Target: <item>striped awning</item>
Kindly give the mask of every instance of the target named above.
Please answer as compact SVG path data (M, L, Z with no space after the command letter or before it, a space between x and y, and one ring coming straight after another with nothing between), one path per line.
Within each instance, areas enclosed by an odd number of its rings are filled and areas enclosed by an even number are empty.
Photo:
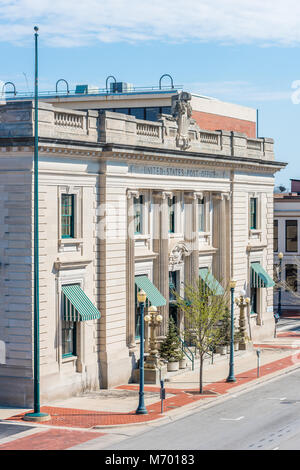
M79 285L75 284L73 285L68 285L62 286L63 299L61 300L64 302L63 309L63 319L66 321L74 321L78 322L91 320L100 318L100 313L88 297L84 292Z
M166 305L166 300L158 290L149 279L146 275L143 275L139 276L135 276L135 283L139 289L143 289L146 292L147 298L152 305L157 307Z
M200 278L204 281L206 285L209 289L214 295L223 295L224 293L224 289L211 273L208 270L208 268L200 268L199 270L199 274Z
M252 263L251 264L251 287L258 288L265 288L272 287L276 284L275 283L271 277L268 274L261 265L260 263L256 262Z

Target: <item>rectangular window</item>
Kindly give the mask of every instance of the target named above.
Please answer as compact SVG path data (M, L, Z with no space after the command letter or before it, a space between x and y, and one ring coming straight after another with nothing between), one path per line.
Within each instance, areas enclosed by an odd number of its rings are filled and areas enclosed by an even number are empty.
M76 323L72 321L68 321L62 320L62 357L65 357L76 356Z
M279 264L275 264L274 262L273 267L273 279L275 283L273 290L274 293L278 291L279 274L280 266Z
M274 251L277 252L278 250L278 220L274 220L274 241L273 239Z
M297 265L293 264L286 264L285 267L286 283L289 288L290 289L294 292L297 292ZM287 289L286 289L287 291L289 290Z
M161 114L171 114L171 107L169 106L165 107L161 107L160 112L161 110Z
M74 238L74 195L62 194L61 197L61 234L62 238Z
M135 285L135 338L137 341L140 337L140 305L137 298L138 288L136 284ZM145 309L148 308L149 304L149 301L147 297L145 304Z
M127 108L115 108L114 111L115 112L128 115L129 113L129 109Z
M175 301L176 299L176 295L175 297L174 291L177 291L178 289L178 276L179 272L177 271L169 271L169 301Z
M285 227L286 225L286 252L297 252L298 248L298 243L297 224L297 220L286 220Z
M202 199L198 199L198 231L201 232L205 232L205 202L203 197Z
M251 287L250 296L250 314L257 313L257 288L255 287Z
M250 229L257 229L257 198L250 198Z
M172 196L174 197L168 199L169 211L169 233L175 233L175 212L176 196Z
M143 207L144 199L142 194L138 198L134 198L134 228L135 234L141 234L143 231Z
M160 109L157 107L148 107L150 108L146 108L146 120L153 121L157 121L158 119L158 114L160 113Z
M145 108L131 108L130 110L130 114L138 119L145 120L146 116L145 115Z

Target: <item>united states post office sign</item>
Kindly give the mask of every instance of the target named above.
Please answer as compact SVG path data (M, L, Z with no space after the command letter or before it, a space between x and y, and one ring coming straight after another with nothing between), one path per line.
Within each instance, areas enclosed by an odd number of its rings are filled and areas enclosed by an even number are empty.
M224 179L229 178L229 171L223 170L214 170L204 169L206 170L184 167L175 167L161 166L139 165L129 165L128 170L129 173L149 175L156 176L165 176L182 177L205 178Z

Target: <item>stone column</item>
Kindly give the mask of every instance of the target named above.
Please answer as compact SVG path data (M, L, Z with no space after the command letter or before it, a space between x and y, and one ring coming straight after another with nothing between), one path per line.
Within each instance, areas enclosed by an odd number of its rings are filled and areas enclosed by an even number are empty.
M185 256L185 283L192 283L196 280L198 280L199 272L199 244L198 221L198 213L197 208L198 202L198 198L203 199L203 193L190 192L184 193L185 207L185 234L184 232L185 241L190 251L190 256Z
M168 327L169 309L169 274L168 270L169 264L169 257L168 253L169 237L168 233L169 229L168 198L172 198L172 193L163 191L153 191L154 209L154 215L153 251L158 254L157 258L153 261L153 276L154 284L165 298L167 302L166 306L160 308L160 312L163 317L162 325L160 333L165 335Z
M127 344L130 349L134 349L136 345L135 336L135 248L134 225L134 199L139 197L139 191L129 189L127 192L127 273L126 277L127 289Z
M226 286L230 279L230 252L231 254L230 245L231 247L230 238L231 228L230 205L230 193L222 193L213 196L213 246L218 249L217 253L214 255L213 266L214 274L224 287Z

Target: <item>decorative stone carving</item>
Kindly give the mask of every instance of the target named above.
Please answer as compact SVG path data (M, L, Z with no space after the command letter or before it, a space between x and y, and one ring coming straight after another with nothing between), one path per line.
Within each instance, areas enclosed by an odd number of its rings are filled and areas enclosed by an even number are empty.
M181 241L177 243L176 243L174 247L171 250L169 254L169 265L173 266L176 265L183 263L183 259L185 256L189 256L191 254L191 250L185 242Z
M184 150L190 147L189 128L191 120L192 108L190 103L191 99L191 94L186 92L182 92L172 98L172 114L177 122L177 126L176 145Z
M128 189L127 192L127 199L136 198L140 197L139 196L139 192L138 190Z
M228 202L230 200L231 194L230 192L226 193L228 192L222 192L218 193L214 193L213 196L214 199L223 201L225 198Z

